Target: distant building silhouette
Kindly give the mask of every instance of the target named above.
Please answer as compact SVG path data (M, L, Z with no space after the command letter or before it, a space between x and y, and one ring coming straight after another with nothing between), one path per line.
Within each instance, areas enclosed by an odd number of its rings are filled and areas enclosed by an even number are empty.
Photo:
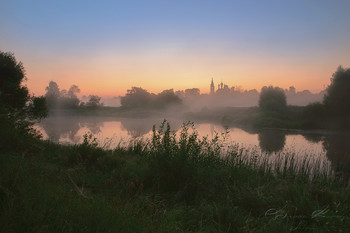
M211 95L215 93L215 88L213 80L213 77L211 82L210 89L210 93Z
M218 87L216 91L215 92L215 87L213 79L213 77L211 82L210 89L210 94L213 94L218 93L216 94L223 93L229 93L230 91L229 86L225 84L222 81L219 85L218 83Z

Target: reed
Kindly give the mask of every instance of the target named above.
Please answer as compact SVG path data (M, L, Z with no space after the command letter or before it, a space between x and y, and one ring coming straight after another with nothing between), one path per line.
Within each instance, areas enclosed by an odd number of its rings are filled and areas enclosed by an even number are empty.
M217 135L212 139L199 137L193 123L185 123L179 135L172 131L168 122L164 121L158 128L154 126L152 139L135 139L126 144L121 143L114 149L100 148L92 136L86 135L84 142L79 145L60 145L45 141L36 141L39 145L35 151L25 154L16 151L2 153L0 157L0 214L0 232L252 232L346 232L350 227L350 195L348 182L345 176L340 177L332 172L328 163L308 154L301 156L290 151L274 154L264 154L253 148L245 148L235 144L229 145L226 140L227 134Z

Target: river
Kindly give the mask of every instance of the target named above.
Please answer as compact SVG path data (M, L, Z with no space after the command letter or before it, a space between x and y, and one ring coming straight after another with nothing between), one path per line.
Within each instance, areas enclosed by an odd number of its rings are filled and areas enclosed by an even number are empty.
M271 158L285 154L292 154L296 156L307 156L316 158L325 163L334 170L349 173L350 171L350 134L346 133L341 133L321 131L296 131L272 129L257 130L234 128L228 128L216 123L195 123L195 127L200 137L207 136L209 140L217 135L226 134L226 145L233 144L251 151L259 155L269 156ZM151 137L153 125L159 126L164 119L160 118L121 118L81 116L52 116L41 121L35 126L42 134L44 139L48 139L54 142L65 144L77 144L83 142L83 135L87 133L93 134L100 146L111 149L117 146L118 144L125 145L131 140L142 137L146 139ZM168 119L172 130L179 131L183 124L182 120L176 119Z

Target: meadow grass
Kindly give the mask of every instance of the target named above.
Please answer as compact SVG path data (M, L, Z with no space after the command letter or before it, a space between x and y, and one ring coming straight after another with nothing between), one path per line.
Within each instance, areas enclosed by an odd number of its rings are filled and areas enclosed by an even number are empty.
M348 232L350 228L350 195L348 182L345 177L337 177L320 161L314 161L309 157L298 158L292 154L282 154L272 161L268 156L262 157L238 146L226 146L225 135L218 135L212 139L200 138L192 123L185 124L179 134L174 133L166 121L158 128L154 127L152 138L148 140L134 140L125 146L120 145L113 149L100 148L92 135L86 135L82 144L76 145L60 145L45 141L36 140L36 147L28 151L3 151L0 157L0 232L7 232Z

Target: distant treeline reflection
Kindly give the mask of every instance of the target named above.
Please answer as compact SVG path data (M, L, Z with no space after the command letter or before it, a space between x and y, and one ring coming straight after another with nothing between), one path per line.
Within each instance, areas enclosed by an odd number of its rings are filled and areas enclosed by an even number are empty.
M323 134L307 133L289 131L274 129L263 129L259 130L245 130L250 134L257 134L261 151L269 154L281 152L284 148L286 143L286 136L293 134L301 134L308 142L317 143L321 142L324 150L326 151L326 155L332 164L333 169L340 171L350 173L350 135L345 133ZM48 136L48 139L54 142L59 142L60 140L67 141L67 140L71 143L80 143L85 132L79 133L80 129L85 127L93 134L103 133L101 130L105 123L112 120L111 119L91 117L72 117L68 119L65 117L51 117L42 121L40 125ZM122 118L117 120L121 124L120 129L126 131L127 135L131 138L141 137L146 135L151 132L155 120L153 118L133 119ZM175 132L180 129L182 125L182 121L172 121L172 128ZM211 136L216 133L211 129Z

